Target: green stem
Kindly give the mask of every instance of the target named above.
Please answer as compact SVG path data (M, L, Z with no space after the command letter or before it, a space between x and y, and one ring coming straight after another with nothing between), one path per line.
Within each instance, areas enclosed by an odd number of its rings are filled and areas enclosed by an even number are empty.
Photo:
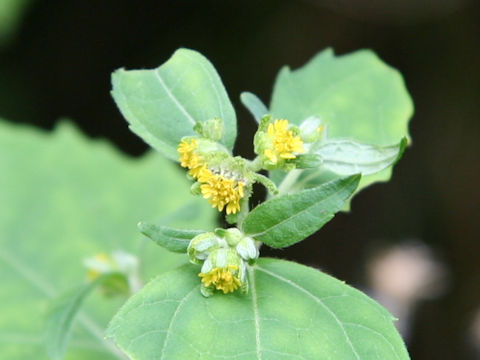
M278 194L281 195L286 193L289 192L301 174L303 170L294 169L296 170L292 170L287 174L278 187Z
M262 161L260 157L258 156L248 164L248 168L253 172L257 172L261 170L262 168Z
M246 189L245 194L245 195L240 201L240 210L237 217L237 227L242 231L242 227L244 219L245 219L249 212L249 199L251 195L252 191L251 187L250 189Z

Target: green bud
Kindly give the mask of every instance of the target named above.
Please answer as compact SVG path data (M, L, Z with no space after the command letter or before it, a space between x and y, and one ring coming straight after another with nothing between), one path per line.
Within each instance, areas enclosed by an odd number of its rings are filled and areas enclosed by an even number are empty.
M322 124L322 120L315 116L310 116L301 123L299 127L299 134L302 139L305 143L312 143L322 139L325 135L325 128Z
M238 228L233 228L225 229L219 228L215 230L215 233L219 236L225 239L228 245L232 247L236 246L239 242L243 239L244 235Z
M215 142L220 140L224 134L224 126L223 121L219 118L215 118L202 122L197 122L194 127L194 131L195 131L200 135Z
M196 196L201 195L201 184L198 182L194 182L190 188L190 191L192 195Z
M217 236L211 232L207 232L196 236L190 241L187 251L190 261L195 264L199 264L208 257L211 252L216 249L222 246L226 246L225 241Z
M221 144L210 139L206 138L198 138L196 139L197 143L197 147L195 151L203 157L207 156L207 158L209 154L216 153L220 153L229 154L229 151Z
M249 237L244 237L236 246L235 248L237 252L244 260L248 261L253 260L258 258L259 254L259 252L257 248L253 239Z

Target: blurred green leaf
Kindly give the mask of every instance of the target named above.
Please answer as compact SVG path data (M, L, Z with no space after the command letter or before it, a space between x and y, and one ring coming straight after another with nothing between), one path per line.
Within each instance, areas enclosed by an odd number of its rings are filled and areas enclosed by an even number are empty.
M172 160L178 161L177 147L182 137L196 135L193 128L196 123L215 118L223 119L225 132L221 141L231 152L236 138L236 118L234 110L219 76L211 63L202 55L196 51L185 49L178 49L168 61L156 69L148 70L130 70L118 69L112 75L112 95L117 105L130 125L130 129L139 136L151 146Z
M186 253L191 239L198 235L207 232L202 230L178 229L144 222L140 222L138 225L139 230L146 236L153 240L157 244L173 252Z
M47 360L42 337L43 324L46 305L61 294L84 281L87 271L82 265L82 259L98 253L122 250L132 253L141 259L143 281L186 261L185 256L172 254L158 247L139 233L136 224L141 219L163 223L178 227L214 228L214 213L206 203L190 195L188 182L183 172L170 162L152 153L138 159L127 158L105 142L93 141L82 136L69 124L62 124L52 133L46 133L32 128L0 122L0 280L0 360ZM103 337L103 329L123 301L119 298L107 299L95 290L85 302L85 308L72 330L72 339L65 359L119 359L118 350ZM179 216L180 212L190 215L186 217Z
M275 83L270 110L276 118L285 118L297 125L310 116L317 116L328 128L328 138L333 140L338 139L349 139L353 141L381 147L399 143L403 137L408 137L408 122L413 112L413 105L400 73L382 62L372 51L362 50L346 55L336 57L330 48L317 55L304 66L292 72L287 66L281 70ZM358 190L376 181L387 181L391 175L391 167L380 172L362 177ZM312 182L316 184L337 178L340 176L328 171L316 175ZM272 172L272 178L279 184L286 176L279 172ZM307 176L313 177L311 171Z
M332 219L335 213L341 210L347 200L355 190L360 180L360 174L332 181L310 189L306 189L295 193L278 196L259 205L248 214L243 223L243 231L248 235L272 247L281 248L289 246L304 239L318 230L326 223Z
M70 335L73 322L84 300L93 289L104 280L103 275L95 280L61 295L50 304L46 317L45 324L45 334L44 334L47 353L51 359L56 360L64 359L63 358Z
M397 360L409 360L408 354L402 340L392 323L393 318L386 310L364 294L336 279L318 271L295 263L273 259L259 259L256 265L249 269L250 292L245 296L238 292L226 295L218 293L208 298L203 297L199 292L198 266L187 265L158 277L130 299L115 316L109 326L108 333L125 353L137 360L165 359L172 360L198 359L277 360L301 359L306 360L331 359L354 360L366 359Z

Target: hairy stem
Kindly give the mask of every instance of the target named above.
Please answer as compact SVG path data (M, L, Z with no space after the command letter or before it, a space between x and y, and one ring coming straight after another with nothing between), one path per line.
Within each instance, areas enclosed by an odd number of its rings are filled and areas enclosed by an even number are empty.
M258 156L248 164L249 171L250 170L254 172L257 172L261 170L262 168L262 162L259 156Z
M286 193L289 192L301 174L303 170L296 169L289 172L282 181L278 187L278 194L281 195Z
M242 229L243 222L249 212L249 200L251 196L252 192L251 186L249 189L245 191L245 195L240 201L240 210L237 217L237 228Z

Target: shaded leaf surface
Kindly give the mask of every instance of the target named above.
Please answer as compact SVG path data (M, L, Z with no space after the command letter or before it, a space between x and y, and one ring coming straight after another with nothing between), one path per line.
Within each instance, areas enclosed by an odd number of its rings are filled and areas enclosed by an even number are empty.
M362 176L374 174L383 170L389 166L393 165L398 158L403 152L406 145L406 139L402 140L399 144L387 146L377 146L359 143L349 140L342 139L340 140L330 140L320 145L312 151L321 157L323 168L339 175L346 176L354 174L362 174Z
M346 178L340 179L309 189L303 190L293 194L282 195L262 203L248 214L243 224L243 232L272 247L281 248L289 246L304 239L319 229L332 218L336 212L340 211L349 197L355 190L360 180L360 176L356 175Z
M236 119L234 110L219 76L210 62L202 55L196 51L185 49L178 49L168 61L156 69L148 70L129 70L119 69L112 74L112 95L117 105L130 125L130 129L139 136L151 146L172 160L178 161L177 147L182 137L194 135L193 127L197 122L201 122L217 117L224 121L225 133L221 141L231 152L236 138Z
M215 214L205 202L189 195L189 185L182 170L157 155L152 154L133 160L122 155L105 142L93 141L81 136L76 129L64 123L51 134L26 127L0 123L0 283L0 360L43 360L47 358L42 337L45 309L50 301L77 284L84 283L86 272L81 260L98 253L124 249L142 259L144 280L184 262L184 256L172 254L158 247L139 233L136 224L139 220L158 221L179 227L213 228ZM72 339L66 354L66 360L83 359L106 360L119 358L117 349L103 339L103 329L125 298L106 299L95 290L86 301L84 314L80 316L72 331ZM189 214L187 218L179 217L185 213Z
M199 291L198 267L187 265L158 277L147 285L143 290L129 300L114 318L109 327L108 334L133 360L179 360L190 359L209 360L213 359L258 360L307 360L330 359L355 360L409 360L404 344L392 323L392 316L382 307L359 291L321 272L295 263L273 259L260 259L257 264L249 270L250 290L247 295L235 293L229 295L217 294L209 298L204 298Z
M276 118L285 118L298 125L309 116L317 116L328 126L329 139L350 139L354 141L377 146L386 146L399 143L403 137L408 137L408 122L413 112L412 102L400 73L384 63L371 51L363 50L346 55L336 57L330 48L317 55L304 66L292 72L287 66L281 70L275 82L270 109ZM358 190L376 181L387 181L391 175L391 167L378 173L363 177ZM319 174L313 183L328 181L336 177ZM277 173L274 177L278 184L285 175Z

